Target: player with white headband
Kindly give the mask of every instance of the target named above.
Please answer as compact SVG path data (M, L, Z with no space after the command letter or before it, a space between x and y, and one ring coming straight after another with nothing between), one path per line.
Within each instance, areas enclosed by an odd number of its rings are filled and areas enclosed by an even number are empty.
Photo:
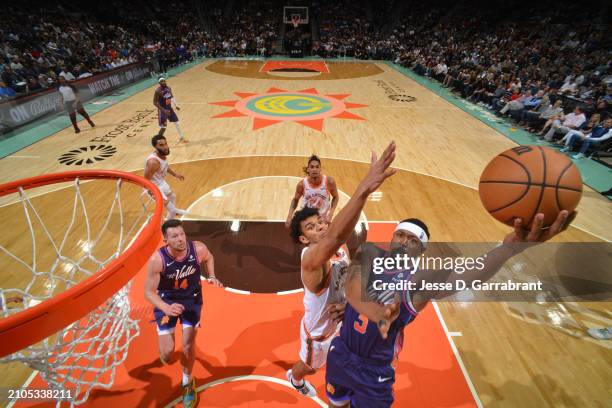
M401 245L407 244L410 242L419 242L423 249L426 249L429 238L429 232L426 225L421 220L413 218L414 219L407 219L402 221L396 226L393 237L392 243L397 243Z
M347 304L345 308L340 334L331 341L327 357L326 390L331 407L376 408L387 408L393 405L393 384L395 380L394 364L403 344L403 330L432 299L445 297L456 292L452 289L445 291L439 289L421 290L423 282L445 284L456 289L455 281L461 279L469 286L474 280L486 281L492 277L508 259L528 247L548 240L566 229L576 215L562 210L550 229L543 226L544 214L535 215L535 221L529 230L523 228L521 219L515 219L513 231L505 237L500 245L483 256L483 267L464 271L461 275L450 271L416 271L413 264L410 269L395 268L380 273L372 269L374 258L392 258L398 255L406 255L412 259L422 256L428 245L430 235L426 224L417 218L403 220L395 227L389 251L370 243L362 245L352 261L348 279L345 285ZM387 283L383 288L400 287L409 281L417 290L374 290L376 280Z

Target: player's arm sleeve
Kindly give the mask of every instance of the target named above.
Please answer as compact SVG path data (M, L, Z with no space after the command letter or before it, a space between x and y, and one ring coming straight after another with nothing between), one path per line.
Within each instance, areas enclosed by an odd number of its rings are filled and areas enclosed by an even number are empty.
M167 304L161 299L157 293L157 288L159 284L160 280L160 274L162 271L162 262L161 258L158 253L155 253L149 262L147 272L147 277L145 283L145 298L152 304L159 309L163 311Z
M175 97L172 97L171 102L172 106L175 107L179 107L178 103Z

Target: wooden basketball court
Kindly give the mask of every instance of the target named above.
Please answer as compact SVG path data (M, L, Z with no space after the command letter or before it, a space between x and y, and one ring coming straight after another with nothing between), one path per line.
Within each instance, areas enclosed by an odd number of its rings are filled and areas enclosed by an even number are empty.
M178 113L188 144L177 144L178 134L170 123L166 132L171 151L169 159L173 170L185 176L185 181L168 180L177 195L177 208L188 208L194 218L215 221L234 220L278 223L285 219L293 191L307 157L314 153L322 158L323 172L336 178L343 205L367 170L372 150L379 152L393 139L398 145L395 167L401 170L368 201L361 218L368 223L368 241L385 241L391 236L393 221L418 216L428 224L433 241L498 242L509 230L483 209L476 190L481 171L492 157L515 145L512 141L382 62L329 62L296 68L294 63L265 65L264 61L210 60L167 80L182 109ZM610 303L437 302L428 307L406 330L405 347L397 367L396 402L397 407L536 407L609 407L612 355L610 342L592 340L586 333L586 328L611 325ZM289 387L283 374L297 360L301 296L289 279L287 295L263 290L223 290L205 286L202 328L198 335L194 373L200 392L200 406L282 407L287 406L326 406L323 371L312 378L321 401L302 398ZM95 129L83 124L78 136L68 128L0 161L0 183L40 174L83 169L114 169L142 174L146 156L151 152L150 139L158 130L153 100L153 87L94 115ZM94 390L85 406L171 406L179 401L180 366L178 360L168 367L160 366L151 309L142 294L143 272L136 277L130 296L141 330L110 390ZM586 186L574 225L557 240L561 242L600 242L612 239L612 208L607 200ZM48 186L37 200L41 213L58 232L70 221L60 204L63 191ZM31 247L11 220L4 231L14 251L26 257ZM13 363L6 372L2 387L20 387L32 373ZM3 221L19 217L20 205L2 198L0 211ZM282 267L273 258L255 260L271 270ZM229 251L259 254L259 248L245 245ZM8 283L18 285L22 276L1 272ZM105 191L89 191L87 197L93 204ZM30 387L44 388L41 378L34 378ZM137 195L127 196L127 205L137 205ZM137 131L125 132L126 123L136 123ZM53 406L45 403L18 404L14 406ZM260 244L265 247L265 237L257 236ZM269 258L285 255L271 251Z

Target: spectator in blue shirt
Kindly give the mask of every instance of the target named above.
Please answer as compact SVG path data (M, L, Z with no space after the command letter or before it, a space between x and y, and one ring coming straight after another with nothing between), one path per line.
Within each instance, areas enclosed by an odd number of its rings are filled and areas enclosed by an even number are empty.
M612 104L612 86L608 86L607 93L606 95L602 97L602 100L606 102L608 105Z
M544 93L543 91L538 91L535 95L527 99L523 102L524 108L527 110L532 110L537 109L540 104L541 104Z
M0 99L11 98L16 96L16 92L4 82L0 81Z
M566 141L566 147L560 150L562 152L566 152L570 151L575 143L582 140L582 145L578 154L574 155L573 158L577 159L585 157L585 153L591 145L597 145L612 138L612 119L609 118L604 121L602 125L595 126L591 132L585 136L583 133L573 131Z

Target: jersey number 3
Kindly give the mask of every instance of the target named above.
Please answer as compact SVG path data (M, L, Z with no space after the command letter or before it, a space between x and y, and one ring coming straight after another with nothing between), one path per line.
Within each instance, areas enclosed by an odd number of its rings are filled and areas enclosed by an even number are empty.
M366 330L369 320L365 315L361 314L360 314L358 318L354 323L354 329L361 334L365 334Z

